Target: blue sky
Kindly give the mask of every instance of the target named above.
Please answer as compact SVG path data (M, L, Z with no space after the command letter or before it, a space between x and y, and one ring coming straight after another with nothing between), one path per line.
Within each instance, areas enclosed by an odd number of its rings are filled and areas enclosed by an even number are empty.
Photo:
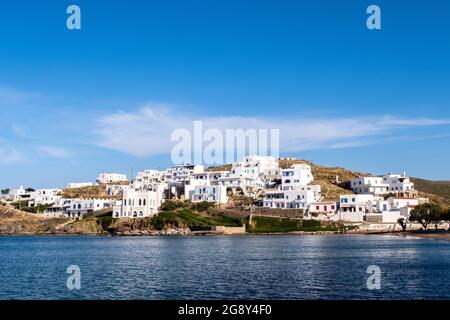
M249 1L243 0L219 1L33 1L18 0L0 5L0 188L21 185L40 187L56 186L75 181L92 181L100 170L116 171L128 174L147 168L164 168L170 165L170 125L191 128L195 119L230 126L281 127L281 155L292 155L326 165L336 165L366 172L381 173L406 170L412 176L434 179L449 179L450 135L450 3L443 1ZM67 6L73 3L81 6L82 30L70 31L65 26ZM366 29L366 7L371 4L379 4L382 16L382 29L373 31ZM283 142L291 138L295 145L285 149Z

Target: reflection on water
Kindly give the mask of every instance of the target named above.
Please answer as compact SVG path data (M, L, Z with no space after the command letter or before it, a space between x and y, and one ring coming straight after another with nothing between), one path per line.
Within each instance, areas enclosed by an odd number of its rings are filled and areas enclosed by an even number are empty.
M0 299L335 299L450 299L450 242L385 236L337 236L250 236L228 237L144 237L122 238L96 237L0 237ZM66 268L73 264L81 266L81 290L69 291L66 286ZM377 265L382 269L381 290L368 290L366 286L368 265Z

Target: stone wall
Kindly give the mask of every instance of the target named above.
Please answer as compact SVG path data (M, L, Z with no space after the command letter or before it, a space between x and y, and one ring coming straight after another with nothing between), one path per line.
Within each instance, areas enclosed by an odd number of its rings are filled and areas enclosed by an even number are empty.
M213 231L214 230L218 233L227 235L238 234L245 234L246 232L246 228L245 224L240 227L233 227L217 226L213 227Z
M245 207L236 207L232 208L220 210L215 209L210 212L213 214L217 214L217 215L221 214L232 217L241 218L246 218L251 214L259 216L279 217L288 218L303 218L303 209L283 209L273 208L275 209L260 207L254 207L250 212L250 209Z

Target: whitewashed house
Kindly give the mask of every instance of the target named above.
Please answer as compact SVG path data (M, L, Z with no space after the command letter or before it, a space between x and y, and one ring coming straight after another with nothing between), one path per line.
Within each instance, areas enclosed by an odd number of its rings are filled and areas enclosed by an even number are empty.
M356 194L352 195L340 195L339 202L339 220L350 221L354 222L359 221L364 221L364 218L367 213L371 213L373 212L377 202L382 198L375 197L371 194Z
M38 189L30 193L31 197L30 195L31 200L28 201L28 206L30 207L34 207L40 205L47 205L55 203L55 202L62 197L60 195L62 191L61 189Z
M208 186L220 186L220 179L229 175L231 173L228 171L212 171L208 172L193 173L188 183L184 185L185 190L184 193L186 199L190 199L191 201L195 201L193 198L194 192L197 187Z
M48 216L59 217L65 216L69 216L68 211L70 209L71 205L73 199L67 198L58 198L53 205L45 209L43 213Z
M410 181L410 178L406 176L406 173L403 173L403 175L395 174L388 174L383 176L383 182L387 184L388 184L388 188L387 192L390 193L403 194L407 194L411 193L415 190L414 187L414 183Z
M107 184L105 190L108 196L114 196L122 194L123 191L129 187L129 185L123 185L125 184L120 185L112 184Z
M388 201L391 208L399 209L405 207L414 207L418 205L419 205L419 200L418 198L406 197L398 197L394 196L389 198Z
M103 172L104 173L100 173L96 180L98 184L105 184L112 183L128 181L126 175L117 173L113 173Z
M229 176L225 177L221 179L221 184L227 187L229 194L230 192L237 193L242 193L245 195L254 195L264 188L267 185L271 183L273 179L277 178L279 168L278 161L275 157L269 156L260 156L252 155L250 156L244 156L242 161L233 163Z
M139 189L129 188L124 190L122 200L114 202L113 211L113 218L133 218L150 217L158 214L161 205L163 201L164 185L160 184L154 184L152 189Z
M243 175L241 176L230 174L230 176L220 178L219 182L221 186L225 188L226 192L229 194L234 194L253 195L257 193L258 191L262 189L263 185L258 176L254 177Z
M365 176L357 178L351 180L351 187L354 192L358 194L368 194L381 195L386 194L389 186L390 185L384 182L382 177L372 177Z
M333 216L337 214L337 205L336 201L326 200L321 200L323 201L311 202L309 205L308 212L314 216L316 213L317 215L321 214L326 216L329 217Z
M307 185L313 181L313 176L311 172L311 166L304 164L295 164L290 168L281 170L282 190L294 190L298 187Z
M307 209L310 203L319 201L321 198L321 189L320 185L310 185L309 183L313 181L313 177L310 166L305 164L295 164L290 168L281 170L281 184L276 191L271 190L267 191L263 200L263 206L269 208L296 209Z
M225 188L219 185L205 185L203 186L196 186L193 193L191 200L193 203L206 201L207 202L214 202L222 204L227 203L228 199Z
M284 190L267 191L264 197L263 202L263 206L269 208L294 209L307 209L309 204L316 201L320 201L320 192L318 193L312 190L309 190L305 189L282 191Z
M11 189L6 197L6 198L10 199L14 201L23 200L29 200L31 197L32 193L28 191L22 186L18 187L20 188L15 189Z
M204 172L204 167L203 165L193 164L180 164L173 168L171 168L167 169L165 174L166 180L167 180L172 183L188 183L193 174L198 173Z
M82 219L86 215L92 214L94 212L102 209L111 207L114 201L110 199L102 199L98 198L86 199L77 198L75 199L71 199L70 206L66 209L66 213L69 218L78 219Z
M138 173L132 184L135 189L145 188L146 187L153 184L157 183L161 183L165 181L166 181L166 171L152 170L143 170L145 171L138 172Z

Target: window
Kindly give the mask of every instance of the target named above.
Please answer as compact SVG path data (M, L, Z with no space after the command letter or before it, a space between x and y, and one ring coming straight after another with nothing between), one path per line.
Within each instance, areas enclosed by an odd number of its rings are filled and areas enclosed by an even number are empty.
M143 205L142 204L141 199L139 199L138 203L139 201L139 206Z
M316 206L316 210L320 210L320 207L318 206Z

